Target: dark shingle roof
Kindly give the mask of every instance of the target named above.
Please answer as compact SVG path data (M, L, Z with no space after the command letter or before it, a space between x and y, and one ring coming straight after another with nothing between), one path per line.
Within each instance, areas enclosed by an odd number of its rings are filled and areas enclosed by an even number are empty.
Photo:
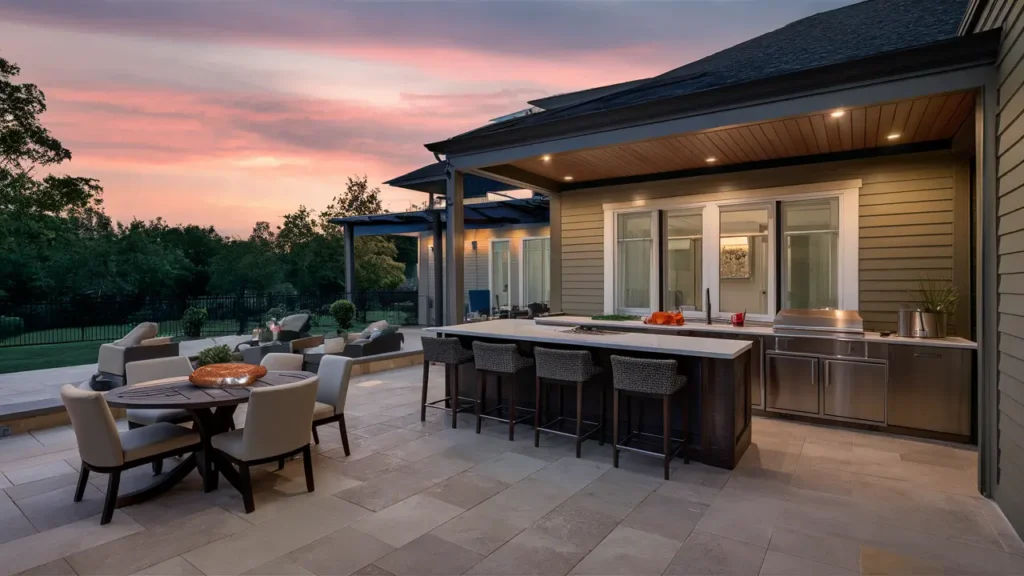
M675 69L634 87L586 101L479 128L456 137L483 135L648 102L830 65L946 40L955 37L969 0L869 0L817 14L796 21L778 29Z

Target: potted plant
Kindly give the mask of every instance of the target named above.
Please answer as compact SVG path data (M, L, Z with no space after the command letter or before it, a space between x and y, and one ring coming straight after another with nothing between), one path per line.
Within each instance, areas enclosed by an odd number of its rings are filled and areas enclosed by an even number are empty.
M922 338L942 338L946 337L948 319L955 311L960 296L958 287L951 283L940 283L930 280L921 279L918 290L911 292L911 308L898 310L898 332L899 336Z
M190 307L184 311L182 319L184 335L189 338L199 338L203 327L208 318L208 313L205 308L197 307Z

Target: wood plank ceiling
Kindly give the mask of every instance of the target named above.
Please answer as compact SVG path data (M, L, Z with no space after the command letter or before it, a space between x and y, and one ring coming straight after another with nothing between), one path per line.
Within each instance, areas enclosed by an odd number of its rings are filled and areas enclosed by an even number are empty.
M804 116L730 127L627 144L524 159L513 164L520 168L559 182L567 181L580 182L795 157L951 139L974 111L974 95L969 92L958 92L858 108L827 111Z

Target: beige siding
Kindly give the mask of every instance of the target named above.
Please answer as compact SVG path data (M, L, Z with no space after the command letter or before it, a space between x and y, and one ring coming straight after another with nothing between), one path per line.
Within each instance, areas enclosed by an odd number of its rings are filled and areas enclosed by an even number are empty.
M464 270L464 301L469 303L468 290L489 289L490 244L492 239L510 239L511 270L510 289L513 304L519 305L520 301L519 278L520 278L521 240L526 237L541 237L550 235L549 227L533 227L529 228L466 230L464 244L465 255ZM421 236L420 262L428 262L429 270L423 275L428 280L427 284L419 287L420 295L429 297L429 301L433 302L434 286L434 276L433 259L429 247L433 244L432 234L425 233ZM473 248L474 240L478 246Z
M998 310L999 355L998 362L998 471L995 498L1007 516L1019 530L1024 529L1024 162L1024 63L1024 0L990 0L984 8L978 22L978 30L1002 27L1003 35L998 64L997 160Z
M970 192L962 186L954 186L954 171L959 162L947 151L923 154L755 171L564 193L562 199L562 310L568 313L593 315L603 312L604 293L603 232L603 203L699 194L712 194L722 199L741 197L742 190L856 179L863 180L860 196L860 310L869 328L895 330L895 309L907 299L907 291L916 287L919 277L952 280L954 269L968 270L969 263L962 257L954 261L954 199ZM958 213L957 218L966 218L967 214Z

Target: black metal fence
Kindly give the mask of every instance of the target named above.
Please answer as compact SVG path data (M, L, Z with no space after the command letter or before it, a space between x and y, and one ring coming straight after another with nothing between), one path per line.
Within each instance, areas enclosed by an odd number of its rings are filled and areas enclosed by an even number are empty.
M160 323L160 336L181 336L185 334L182 317L186 309L195 307L207 309L208 317L200 333L201 337L245 334L266 323L269 318L304 312L311 314L312 332L316 334L332 332L338 328L329 311L332 302L346 298L344 294L331 295L279 294L248 294L240 296L205 296L190 298L161 298L115 299L76 297L65 300L18 304L0 301L0 347L95 341L111 341L119 339L138 323L149 321ZM355 327L379 320L387 320L390 324L417 325L421 299L416 291L359 292L352 299L356 309Z

